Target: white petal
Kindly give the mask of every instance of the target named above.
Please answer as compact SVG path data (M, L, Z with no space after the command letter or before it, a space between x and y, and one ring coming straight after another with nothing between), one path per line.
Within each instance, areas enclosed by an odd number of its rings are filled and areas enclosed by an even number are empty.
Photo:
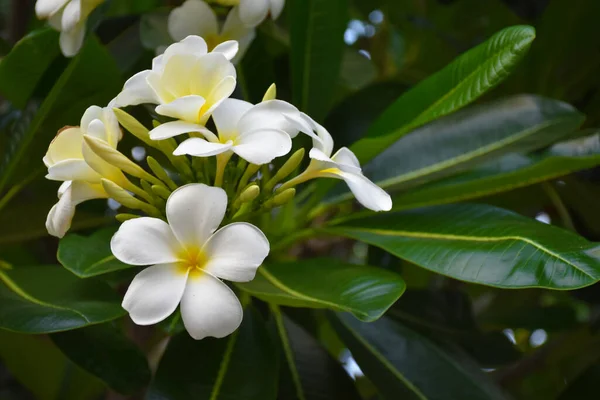
M187 0L181 6L176 8L169 14L168 21L168 29L169 33L174 40L179 41L185 38L189 35L196 35L206 37L209 35L216 35L218 32L218 23L216 15L210 6L203 1L199 0Z
M273 20L275 20L280 16L285 4L285 0L270 0L270 13Z
M197 183L185 185L172 192L167 201L166 206L166 212L168 221L173 232L179 241L186 247L201 247L208 239L218 227L224 217L227 206L227 196L224 190L220 188Z
M202 269L219 278L236 282L247 282L253 279L257 270L269 253L270 249L268 240L260 229L248 223L241 222L228 225L220 229L208 240L203 249L208 261Z
M312 148L309 153L309 157L314 160L318 160L321 169L338 169L345 172L356 174L362 174L360 167L356 167L352 165L343 164L336 162L331 158L327 157L320 149L316 148Z
M211 92L227 77L234 77L234 87L236 74L235 68L222 52L212 52L211 53L198 57L193 66L192 75L192 81L188 82L191 92L195 94L201 95L206 98L208 104L212 104L208 97ZM229 97L230 93L224 96Z
M234 58L238 52L240 46L236 40L228 40L215 46L212 52L216 52L221 53L229 60Z
M250 29L242 35L238 36L237 39L239 45L239 49L235 57L234 56L231 60L233 64L237 64L243 57L254 39L255 39L256 33L254 29Z
M85 35L85 21L82 22L69 31L65 31L61 32L59 40L60 47L62 52L65 57L73 57L78 53L82 46Z
M240 0L239 8L239 15L242 22L247 26L254 27L258 25L266 18L269 11L269 5L270 5L268 0Z
M233 136L237 137L238 129L238 123L243 115L250 110L253 106L251 103L241 100L231 98L227 98L215 109L212 115L216 126L219 133L219 137L226 138Z
M337 174L345 181L356 198L364 207L374 211L389 211L392 207L392 200L388 193L372 182L367 178L361 174L355 174L341 171Z
M67 160L61 161L49 167L47 176L45 177L50 180L65 181L77 180L100 183L101 176L89 166L85 160L81 159L69 159Z
M159 322L165 319L174 312L180 302L186 287L187 275L187 271L176 264L162 264L154 265L145 269L135 276L128 289L125 295L122 303L122 307L129 312L131 319L138 325L151 325Z
M297 136L299 130L294 123L291 122L284 116L289 115L295 115L299 114L298 108L284 101L278 100L269 100L257 104L240 119L239 126L241 131L243 132L266 128L282 130L289 134L292 138Z
M330 158L335 162L347 166L353 167L359 170L361 169L359 161L353 152L346 147L342 147Z
M201 96L193 95L189 95L178 98L167 104L157 106L155 110L158 114L189 122L196 123L201 109L205 103L205 99Z
M197 132L204 134L210 134L214 135L203 126L196 124L183 121L172 121L160 125L149 132L151 140L161 140L176 136L184 133Z
M208 337L222 338L234 332L242 322L243 310L239 301L231 289L221 281L207 273L200 275L190 276L187 283L181 303L181 311L182 319L187 331L194 339L198 340Z
M82 117L80 122L80 126L84 134L87 133L87 128L94 119L102 120L103 116L103 110L100 106L93 105L88 107L84 113Z
M232 148L232 142L230 141L224 144L222 143L217 143L209 142L201 138L189 138L184 141L177 147L173 153L175 155L188 155L200 157L206 157L224 153Z
M162 62L164 66L167 63L169 58L174 55L181 54L187 54L197 56L199 56L207 53L208 49L206 43L202 37L194 35L189 35L182 40L171 45L164 51Z
M57 135L51 142L45 157L47 162L51 165L69 159L82 159L83 157L82 153L83 133L79 127L68 127L70 128L65 128L59 131Z
M38 0L35 5L36 15L41 19L45 19L59 11L69 0Z
M132 105L136 105L145 103L158 104L159 100L155 92L148 83L147 78L153 72L149 70L145 70L134 75L127 80L121 93L116 97L115 104L116 107L122 107Z
M145 217L138 218L126 221L121 225L111 240L111 251L116 258L124 263L132 265L148 265L162 263L170 263L177 262L182 249L171 229L167 223L157 218Z
M233 92L235 90L236 82L235 78L232 76L226 76L211 92L207 98L207 104L212 104L209 108L205 110L203 116L201 120L204 124L208 118L220 104L230 96Z
M81 19L81 0L71 0L66 6L63 11L62 21L61 23L62 27L62 31L72 31Z
M304 133L310 137L313 141L313 146L315 145L315 141L319 143L319 148L323 147L322 146L321 140L314 132L313 127L305 117L305 113L285 113L284 117L288 122L296 130Z
M291 149L292 144L289 135L283 131L272 129L265 129L248 132L240 136L232 150L248 162L259 165L268 163L275 158L287 154Z

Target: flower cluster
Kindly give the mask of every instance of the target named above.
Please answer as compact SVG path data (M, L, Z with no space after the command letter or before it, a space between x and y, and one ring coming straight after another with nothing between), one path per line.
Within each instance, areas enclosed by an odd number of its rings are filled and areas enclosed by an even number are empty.
M348 148L342 148L334 153L333 139L324 127L289 103L277 99L275 86L270 87L260 103L254 104L231 97L236 85L236 71L231 61L239 50L237 41L227 41L209 50L206 40L198 36L189 36L171 46L153 60L152 68L134 75L125 84L121 93L104 109L93 105L84 113L79 127L65 127L53 140L44 159L48 172L47 178L64 182L59 189L59 201L50 211L46 224L49 234L62 237L69 228L77 205L85 200L110 197L134 212L116 215L122 224L112 239L111 248L116 258L127 264L148 267L136 276L125 295L123 306L138 325L154 324L165 319L180 306L183 322L191 336L198 339L208 336L222 337L234 331L241 323L241 306L234 293L220 279L242 283L251 280L269 252L269 242L261 230L250 222L259 223L277 207L294 201L297 185L314 178L325 177L344 180L360 203L374 211L390 210L392 206L390 196L363 175L357 158ZM163 153L168 164L162 165L149 155L146 160L149 171L129 159L116 148L122 135L120 125L147 145ZM293 139L301 132L311 137L310 163L305 171L290 179L303 159L304 149L297 150L275 171L274 160L291 152ZM150 105L155 122L152 129L148 129L121 108L141 104Z

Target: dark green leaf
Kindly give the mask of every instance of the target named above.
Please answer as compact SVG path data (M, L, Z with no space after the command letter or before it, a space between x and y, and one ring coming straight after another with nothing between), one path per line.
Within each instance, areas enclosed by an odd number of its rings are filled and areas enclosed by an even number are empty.
M17 43L6 57L4 57L0 63L0 94L18 108L24 108L34 91L39 81L52 62L59 56L60 52L58 43L59 39L59 33L50 28L47 28L30 33Z
M290 17L290 25L291 69L294 104L317 120L323 119L332 103L339 77L344 46L343 35L346 28L348 10L349 6L347 0L290 0L287 6Z
M509 211L486 205L461 204L434 207L351 220L325 231L349 237L377 246L397 256L434 272L464 281L505 288L540 287L554 289L572 289L592 284L600 279L600 247L573 233L523 217Z
M268 400L276 398L277 388L278 360L279 355L264 321L254 308L247 308L244 314L244 319L239 329L225 339L207 338L197 342L184 332L172 338L161 360L154 380L149 390L147 398L151 400L167 399L172 400L206 399L219 400L231 399L242 400Z
M75 234L69 234L60 240L57 257L60 263L66 268L81 278L86 278L133 267L117 260L113 255L110 248L110 241L117 228L109 227L97 231L88 237Z
M339 314L331 318L334 327L350 350L364 373L377 387L386 399L483 399L487 400L505 398L502 394L477 366L465 360L459 361L422 336L402 325L385 318L372 323L364 323L356 320L347 314Z
M352 380L337 360L332 357L314 338L286 316L282 315L278 309L274 309L273 314L276 321L277 329L282 348L282 354L281 369L282 375L279 387L279 398L289 400L307 400L311 399L328 400L356 400L360 399Z
M366 166L365 173L382 187L403 188L425 183L466 169L491 158L512 152L527 152L550 144L572 133L584 121L584 116L571 106L554 100L533 96L522 95L506 98L490 103L474 106L451 115L437 120L403 137L382 153Z
M65 332L57 333L50 335L53 341L65 355L78 365L103 381L112 389L123 394L133 394L149 383L151 376L150 370L145 356L137 347L112 325L108 324L103 324Z
M104 283L92 280L80 280L60 266L34 266L32 267L20 267L10 270L0 270L0 305L0 328L23 333L47 333L58 332L78 328L109 321L123 316L126 312L121 308L119 297Z
M261 31L258 31L256 37L252 42L239 64L238 69L238 81L240 86L247 101L254 103L260 102L269 86L276 81L274 67L274 60L267 51L267 39Z
M535 37L535 30L529 26L513 26L498 32L485 42L463 54L443 69L431 76L403 95L382 114L367 133L367 137L358 142L351 148L362 162L367 162L408 132L435 119L464 107L495 86L508 76L526 53Z
M372 321L380 317L402 294L406 286L398 274L378 268L367 266L350 264L334 259L311 259L286 263L279 263L261 266L255 279L249 283L238 284L239 287L254 296L271 303L296 307L327 308L333 310L350 312L361 320Z

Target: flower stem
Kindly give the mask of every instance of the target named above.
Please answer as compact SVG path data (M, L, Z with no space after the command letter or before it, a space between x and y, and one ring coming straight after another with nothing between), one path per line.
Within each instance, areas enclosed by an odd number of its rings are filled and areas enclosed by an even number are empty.
M217 166L214 187L222 187L223 183L223 179L225 168L233 153L229 150L228 152L219 154L217 156Z

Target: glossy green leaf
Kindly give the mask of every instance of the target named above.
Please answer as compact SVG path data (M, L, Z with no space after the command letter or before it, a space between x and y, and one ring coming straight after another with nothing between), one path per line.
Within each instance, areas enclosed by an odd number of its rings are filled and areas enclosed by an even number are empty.
M311 259L284 263L278 263L260 266L255 280L237 286L254 296L271 303L294 307L327 308L333 310L350 312L361 320L372 321L380 317L402 294L405 288L404 282L398 274L375 267L351 264L335 259Z
M348 0L290 0L287 7L290 18L291 73L294 104L317 120L323 119L332 103L339 76L344 46L343 35L346 28L348 9Z
M400 210L425 206L451 203L485 196L518 188L553 179L579 170L591 168L600 164L600 150L599 141L600 135L594 135L585 138L559 143L540 154L523 155L516 153L509 154L499 159L485 164L473 170L412 190L407 191L393 197L393 210Z
M12 138L8 146L12 151L9 155L5 155L0 166L0 192L10 184L17 182L35 170L42 170L41 160L47 149L48 145L59 129L66 125L78 125L82 115L89 106L95 104L103 106L118 92L121 87L122 82L118 68L110 55L96 39L92 38L87 41L78 55L72 59L45 99L28 129L24 134Z
M585 117L571 106L561 102L535 96L521 95L506 98L486 104L474 106L435 121L403 137L382 153L365 167L365 174L381 186L399 189L425 183L464 170L484 161L512 152L526 152L546 146L570 134L577 129Z
M220 400L236 399L243 400L275 400L277 392L278 359L279 355L265 322L257 311L250 307L245 310L243 322L239 329L228 337L220 339L211 338L195 341L185 332L172 338L161 360L155 377L146 398L152 400L166 399L173 400L203 399Z
M281 313L278 308L274 308L273 313L276 323L280 343L282 348L281 377L279 384L279 398L290 400L307 400L311 399L330 400L342 399L347 400L359 400L360 398L352 380L341 364L330 355L312 336L290 319Z
M3 98L11 102L17 108L24 108L27 102L33 93L39 81L52 62L60 55L59 42L59 33L50 28L47 28L32 32L19 41L12 49L8 55L0 61L0 93Z
M107 386L122 394L133 394L149 383L151 376L150 370L145 356L136 345L124 336L120 331L110 324L103 324L65 332L56 333L51 335L51 339L65 355L82 368L105 382Z
M110 247L110 240L117 229L112 227L108 227L97 231L87 237L76 234L69 234L60 240L57 256L60 263L66 268L81 278L86 278L133 267L123 263L116 259L112 253Z
M500 391L473 362L466 360L458 360L427 339L403 325L385 318L372 323L364 323L356 320L347 314L339 314L331 318L334 327L367 377L374 383L386 399L480 399L485 400L505 398Z
M367 162L408 132L437 118L455 111L470 103L495 86L508 76L526 53L535 37L535 30L529 26L513 26L496 33L490 39L460 56L443 69L431 76L403 95L381 115L368 132L366 137L351 147L361 162Z
M434 272L464 281L505 288L539 287L553 289L574 289L592 284L600 280L600 246L571 232L526 218L506 210L486 205L460 204L433 207L351 220L324 231L352 238L380 247L392 254Z
M0 328L23 333L50 333L79 328L112 320L123 316L125 312L120 305L120 298L104 283L92 280L81 280L59 266L33 266L31 267L19 267L9 270L0 270Z

